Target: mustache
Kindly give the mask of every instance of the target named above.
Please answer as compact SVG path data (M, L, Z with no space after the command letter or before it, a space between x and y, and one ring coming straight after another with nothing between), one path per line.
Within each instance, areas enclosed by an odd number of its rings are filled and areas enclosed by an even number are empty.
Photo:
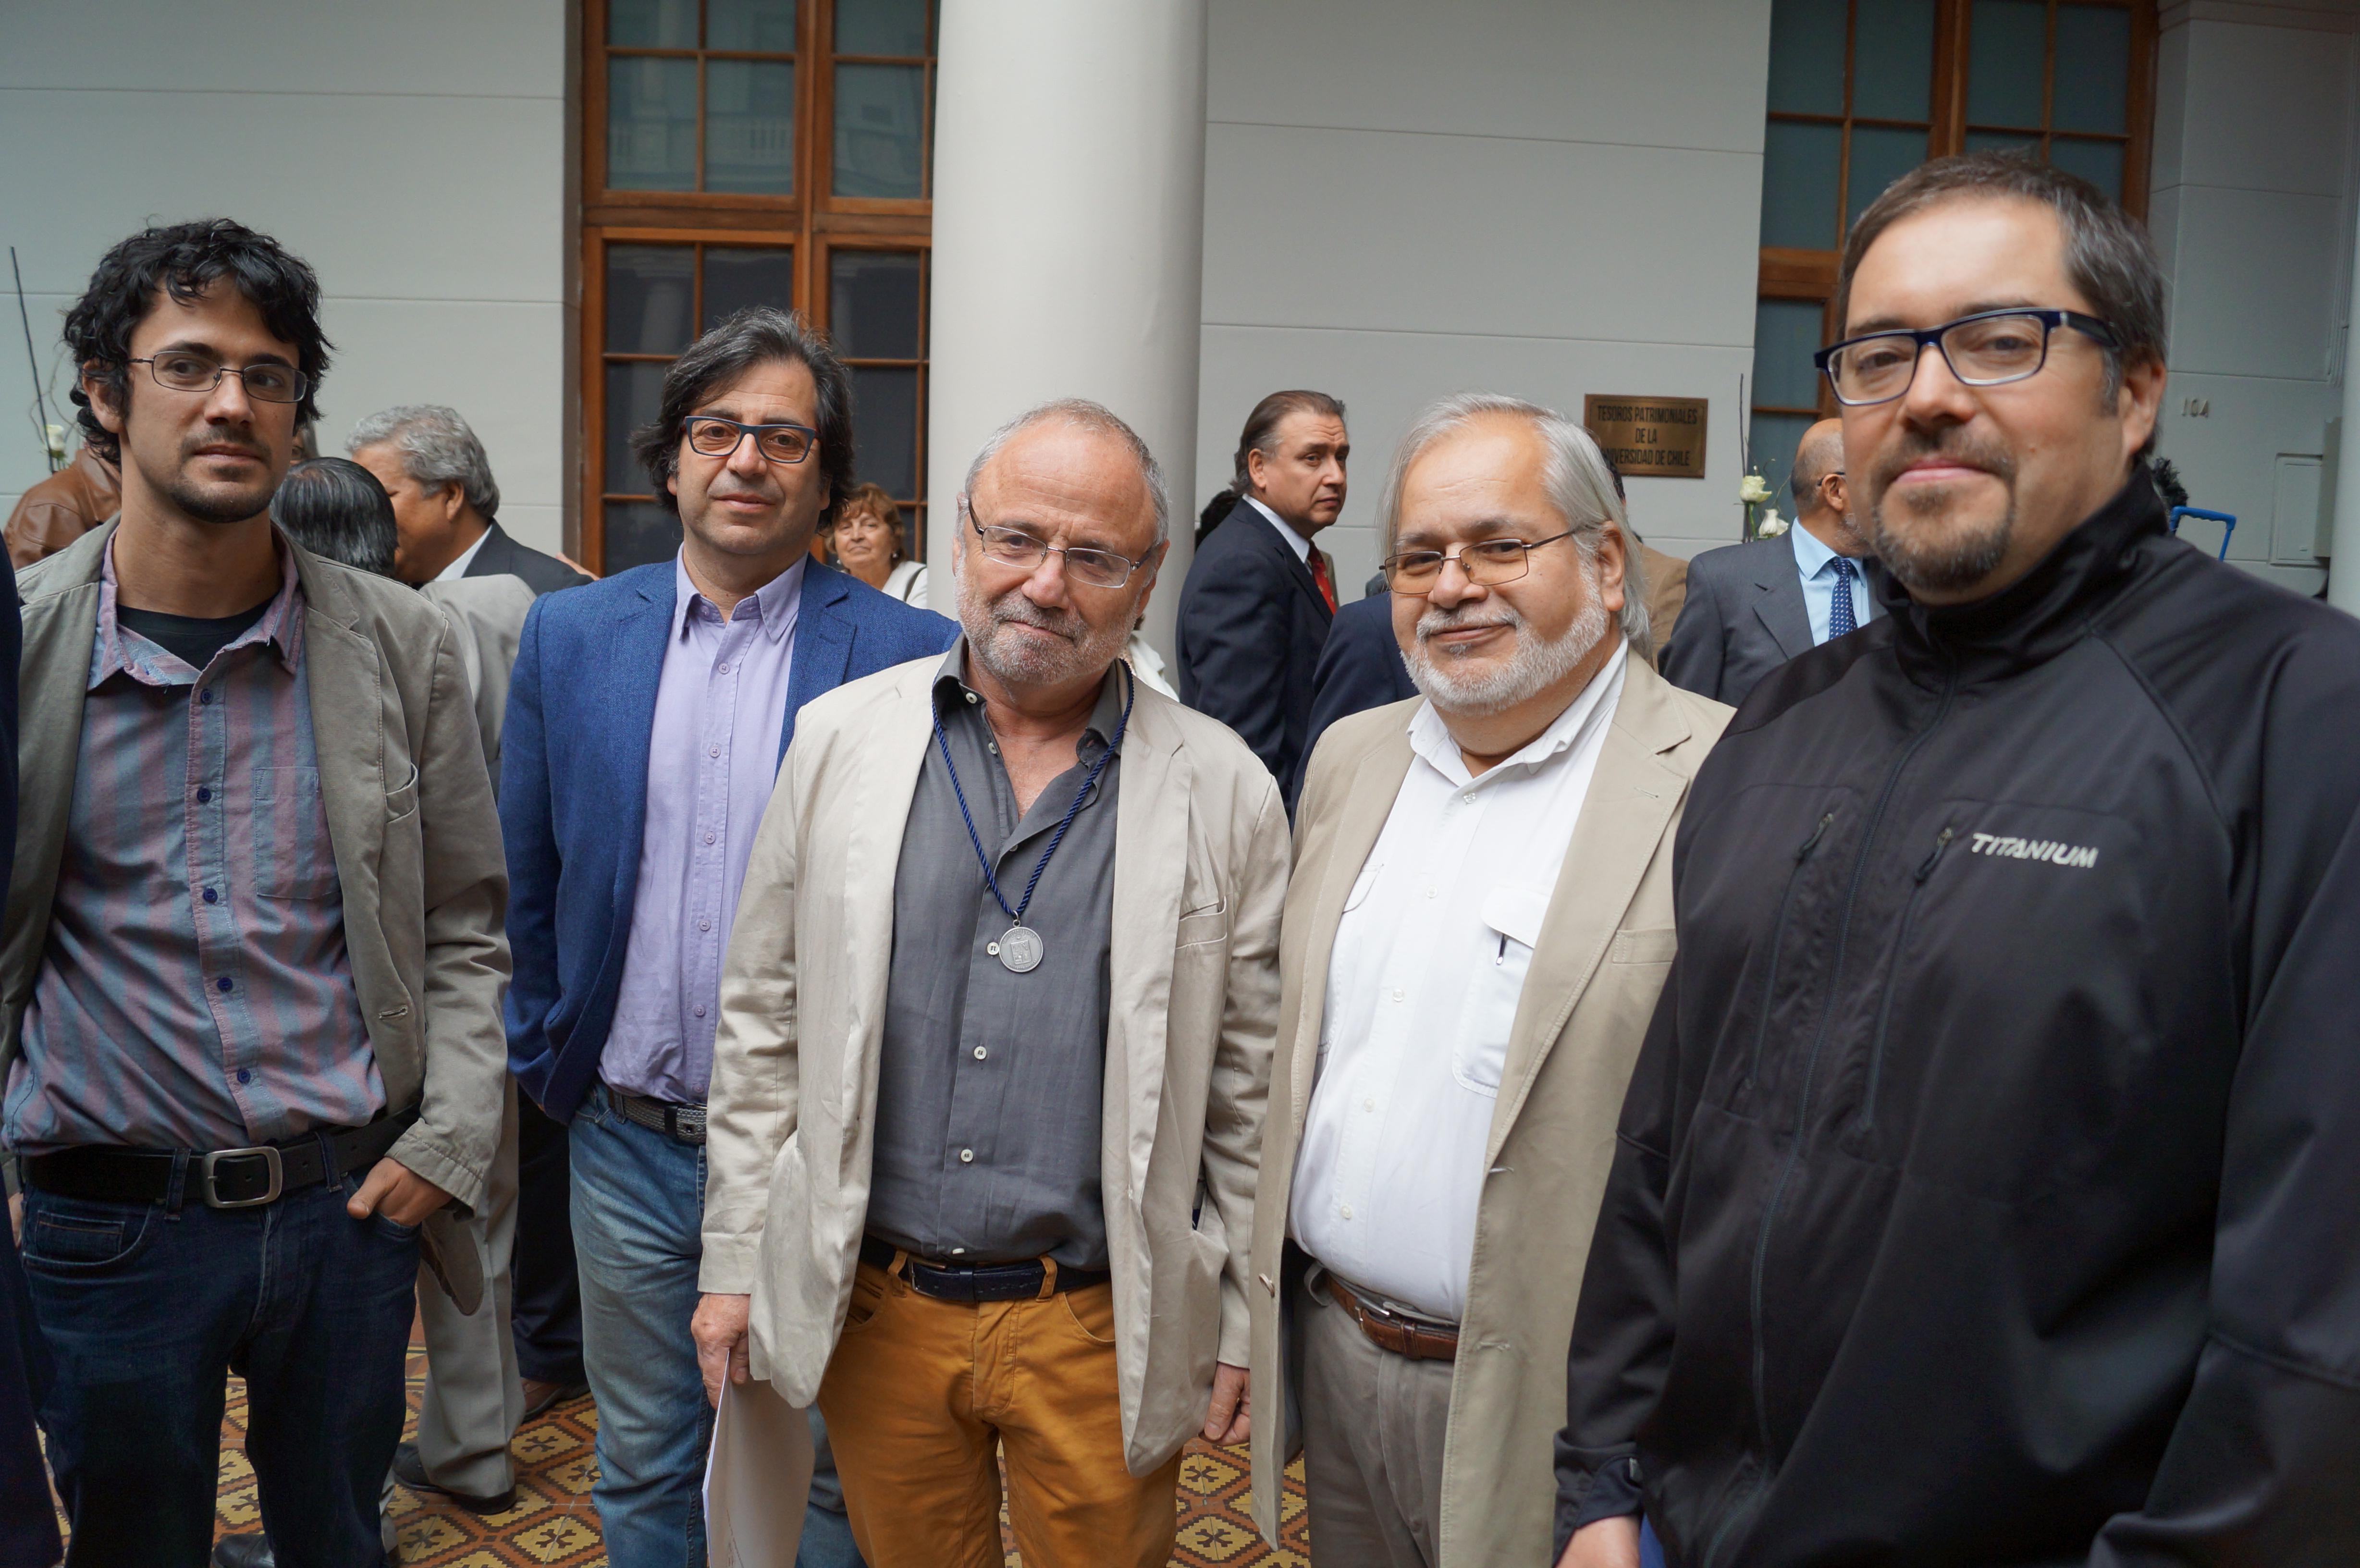
M268 461L268 453L260 444L248 439L216 430L210 430L185 441L183 450L183 458L193 458L201 449L211 447L225 448L261 461Z
M1962 427L1951 427L1936 435L1905 428L1898 448L1877 461L1872 472L1880 493L1907 467L1924 458L1937 456L1984 471L2005 481L2013 481L2016 467L2013 453L2005 446L1972 436Z
M1495 604L1478 611L1464 607L1447 609L1429 607L1420 617L1415 626L1415 637L1422 643L1448 632L1501 627L1514 628L1524 625L1523 617L1504 604Z
M1018 590L1004 595L991 606L990 614L993 625L1021 624L1061 637L1078 644L1090 629L1079 615L1070 611L1060 614L1051 612L1032 603Z

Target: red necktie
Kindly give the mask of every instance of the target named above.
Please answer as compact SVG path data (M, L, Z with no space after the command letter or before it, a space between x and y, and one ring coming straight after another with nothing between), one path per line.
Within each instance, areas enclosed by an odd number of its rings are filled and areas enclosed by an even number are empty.
M1328 559L1315 548L1310 553L1308 561L1316 584L1332 615L1338 610L1338 603Z

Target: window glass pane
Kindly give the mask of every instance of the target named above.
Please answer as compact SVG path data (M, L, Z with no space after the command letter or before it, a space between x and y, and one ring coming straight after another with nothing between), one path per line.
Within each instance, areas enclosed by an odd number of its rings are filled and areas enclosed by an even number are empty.
M829 298L830 332L840 353L851 358L915 359L923 356L920 330L921 257L914 253L841 249L832 252Z
M712 60L706 62L707 108L705 189L711 191L786 193L792 191L795 71L794 63Z
M609 189L683 191L694 190L695 167L696 61L690 60L617 57L609 60L606 180Z
M901 500L914 495L916 484L917 370L911 368L854 366L851 371L855 402L856 474L860 482L876 483Z
M1859 7L1855 42L1852 114L1857 116L1922 121L1929 119L1935 23L1935 0L1880 0Z
M2060 7L2057 23L2057 54L2054 76L2054 127L2063 129L2118 133L2126 131L2130 16L2121 8L2068 5Z
M834 49L839 55L878 55L920 57L927 55L927 0L836 0Z
M608 575L637 566L670 561L678 552L682 539L682 527L676 516L662 504L651 502L608 502L604 504L603 572Z
M1754 381L1751 399L1754 404L1812 408L1819 403L1819 377L1810 357L1822 343L1823 310L1819 302L1765 299L1757 302Z
M644 494L652 489L652 482L646 469L631 455L630 432L655 421L660 409L661 383L669 365L661 364L636 363L606 365L605 395L604 487L608 493ZM607 570L616 569L610 554Z
M845 197L919 198L924 195L923 146L925 73L923 67L850 64L836 66L836 107L834 135L834 191Z
M693 49L696 47L697 0L610 0L607 11L607 43L612 48L630 47Z
M2051 140L2050 161L2055 167L2083 178L2117 201L2122 201L2125 151L2123 144L2060 137Z
M1757 413L1752 416L1749 436L1749 454L1753 461L1753 471L1760 473L1771 486L1772 497L1767 506L1775 509L1781 517L1792 521L1797 508L1789 488L1794 455L1803 434L1816 420L1815 417ZM608 572L616 570L610 548ZM1732 534L1741 526L1732 520Z
M1839 245L1838 216L1841 127L1838 126L1773 122L1766 126L1761 245L1829 250Z
M1928 140L1926 132L1879 127L1855 126L1852 132L1852 157L1845 223L1847 227L1892 182L1927 160Z
M1846 0L1775 0L1773 6L1768 108L1773 112L1840 115L1843 113L1843 73L1845 59Z
M690 340L693 252L690 246L612 245L606 250L606 352L615 354L676 354L684 350Z
M1968 90L1968 118L1973 123L1989 125L2036 127L2042 125L2042 90L2046 47L2046 8L2041 0L1973 0Z
M712 49L788 53L796 48L796 0L708 0L706 24L706 48Z
M2039 156L2039 138L2011 132L1969 131L1963 143L1968 151L1999 151L2015 150L2031 154L2037 160Z
M769 305L783 310L794 308L794 285L792 250L709 246L705 251L705 316L699 331L707 331L738 310L753 305Z

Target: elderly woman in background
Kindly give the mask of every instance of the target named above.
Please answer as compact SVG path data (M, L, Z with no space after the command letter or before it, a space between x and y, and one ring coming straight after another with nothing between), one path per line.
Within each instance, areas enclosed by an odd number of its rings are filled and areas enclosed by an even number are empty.
M865 583L914 607L928 608L927 567L905 548L899 508L887 491L874 484L864 484L852 490L839 507L832 533L832 547L836 564Z

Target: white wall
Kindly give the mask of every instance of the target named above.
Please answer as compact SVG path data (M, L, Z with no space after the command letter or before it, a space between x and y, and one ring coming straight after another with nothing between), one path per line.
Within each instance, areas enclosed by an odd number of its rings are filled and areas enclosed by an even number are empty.
M1419 407L1448 392L1479 387L1529 397L1579 417L1587 392L1710 397L1708 476L1632 483L1633 521L1652 544L1683 555L1737 538L1738 375L1751 371L1770 0L1653 0L1646 5L1508 0L1211 0L1202 354L1195 503L1227 484L1239 428L1259 397L1284 387L1314 387L1346 400L1354 446L1351 493L1342 519L1325 536L1348 600L1375 567L1374 507L1393 444Z
M2196 505L2238 516L2229 558L2300 593L2316 593L2324 573L2308 561L2320 474L2309 468L2340 408L2354 225L2355 26L2360 26L2360 0L2284 0L2263 5L2227 0L2181 0L2162 11L2150 226L2171 281L2170 372L2158 447L2178 466ZM2219 526L2190 521L2185 535L2211 549L2219 545ZM2183 411L2191 397L2210 406L2201 418Z
M61 394L69 384L58 329L105 248L146 223L224 214L277 236L319 272L334 360L321 390L322 451L337 452L355 419L394 402L439 401L459 408L484 438L503 492L500 519L526 541L554 550L562 540L570 354L567 0L403 0L396 5L353 0L77 0L62 5L9 0L0 30L0 242L19 251L37 345ZM45 471L32 428L21 329L10 319L0 349L0 511Z

